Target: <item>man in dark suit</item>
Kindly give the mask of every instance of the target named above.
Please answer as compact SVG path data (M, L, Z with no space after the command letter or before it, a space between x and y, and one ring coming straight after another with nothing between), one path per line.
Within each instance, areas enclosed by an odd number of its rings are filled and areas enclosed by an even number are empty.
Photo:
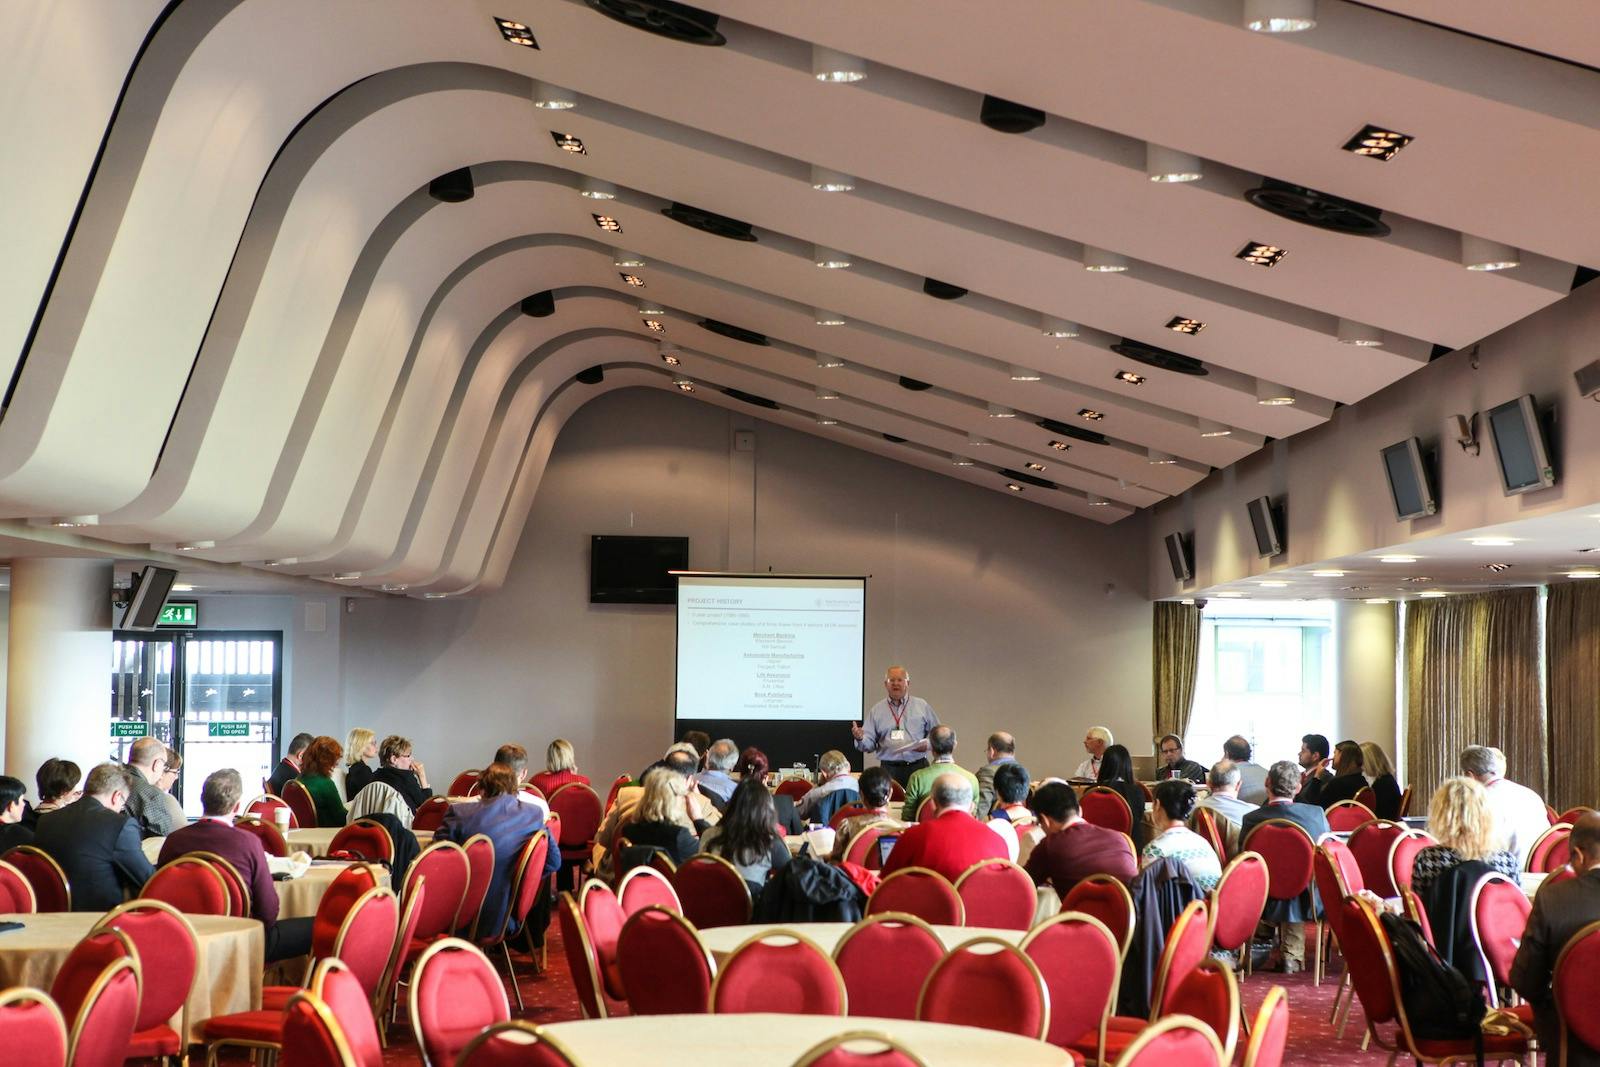
M1185 780L1197 785L1205 783L1208 770L1196 761L1185 758L1182 740L1177 734L1166 734L1158 740L1158 752L1163 762L1156 772L1156 780L1161 781L1175 778Z
M1585 926L1600 919L1600 814L1590 811L1575 823L1570 839L1574 867L1579 877L1542 887L1535 896L1532 911L1510 972L1510 985L1534 1007L1535 1026L1541 1044L1554 1059L1559 1042L1560 1020L1551 992L1555 961L1571 937ZM1600 1054L1573 1044L1567 1051L1564 1062L1571 1067L1600 1064Z
M93 767L84 784L84 795L72 804L41 816L33 843L60 864L71 888L71 903L73 911L104 912L122 902L125 890L136 894L155 871L141 850L138 824L124 814L124 807L133 787L127 767L109 762Z
M1298 762L1303 774L1302 785L1294 799L1303 804L1320 805L1322 787L1333 778L1333 770L1329 767L1330 743L1324 735L1309 734L1303 736Z
M201 795L203 815L199 821L174 832L165 839L157 862L162 865L190 852L212 853L230 864L250 889L252 917L262 922L265 934L265 960L269 963L306 955L311 949L313 921L311 917L278 919L279 899L262 843L257 836L235 827L232 820L243 797L243 783L238 770L224 769L211 773L203 783Z
M510 893L517 862L527 840L544 827L543 808L518 801L519 784L516 772L507 764L497 762L480 772L480 796L470 801L451 805L433 839L448 840L461 844L477 834L488 835L494 847L495 867L479 915L479 936L498 932L510 908ZM545 859L544 875L559 870L561 860L559 848L552 841ZM471 926L470 917L463 917L463 926Z
M268 781L270 792L275 795L281 797L287 782L298 778L301 771L300 757L314 739L313 735L306 733L299 733L292 738L286 754L273 771Z
M984 823L971 816L975 791L966 771L952 771L940 775L934 782L930 794L934 803L936 817L906 829L892 849L882 871L885 877L900 869L917 866L933 869L953 882L969 867L983 859L1009 857L1005 841Z
M1267 802L1255 811L1246 813L1241 820L1240 848L1248 848L1248 836L1254 827L1268 820L1284 819L1301 826L1315 843L1330 830L1325 811L1315 804L1302 802L1296 799L1297 792L1301 792L1301 767L1294 762L1281 760L1269 768L1266 782L1269 796ZM1286 921L1278 923L1282 946L1282 968L1285 973L1299 973L1305 965L1304 921ZM1303 899L1301 908L1292 910L1308 910L1312 907L1309 888Z
M0 775L0 854L19 845L32 843L33 831L22 822L25 808L25 784L17 778Z

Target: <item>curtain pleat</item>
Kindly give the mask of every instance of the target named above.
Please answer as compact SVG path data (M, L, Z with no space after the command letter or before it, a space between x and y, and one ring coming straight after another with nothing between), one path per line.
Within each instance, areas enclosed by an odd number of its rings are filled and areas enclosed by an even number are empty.
M1411 601L1407 606L1405 633L1406 682L1408 698L1407 778L1416 791L1415 812L1425 811L1428 798L1442 780L1459 773L1459 753L1470 744L1490 745L1506 752L1509 778L1542 793L1548 786L1546 725L1540 702L1537 589L1521 588L1439 599Z
M1600 766L1594 757L1600 742L1600 587L1577 582L1550 585L1548 593L1546 631L1549 732L1550 802L1561 811L1577 806L1592 806L1600 801Z
M1183 738L1192 713L1198 666L1201 620L1201 607L1159 600L1154 605L1153 641L1153 727L1156 738L1170 733Z

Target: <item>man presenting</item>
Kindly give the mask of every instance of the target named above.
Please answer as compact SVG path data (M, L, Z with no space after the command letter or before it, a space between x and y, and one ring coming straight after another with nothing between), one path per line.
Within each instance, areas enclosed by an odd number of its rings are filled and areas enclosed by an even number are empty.
M903 786L913 772L928 765L926 754L929 750L927 738L932 729L939 724L939 719L927 701L909 695L909 673L903 666L895 665L886 670L884 685L887 696L869 709L863 722L853 723L852 730L855 746L860 752L877 754L880 762Z

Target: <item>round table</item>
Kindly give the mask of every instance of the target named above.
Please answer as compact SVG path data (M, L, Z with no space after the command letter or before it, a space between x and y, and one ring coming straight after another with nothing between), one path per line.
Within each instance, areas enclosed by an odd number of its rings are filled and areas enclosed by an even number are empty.
M853 924L800 922L796 923L752 924L706 928L698 931L701 943L719 961L749 939L765 932L787 930L803 935L831 956L840 940ZM995 937L1014 945L1019 943L1027 931L1007 929L936 925L932 928L947 951L970 939L982 936Z
M337 876L349 867L349 862L315 862L298 878L274 882L279 898L279 918L314 917L322 898ZM390 888L390 872L380 864L372 864L379 887Z
M195 978L186 1005L192 1036L199 1041L200 1024L212 1016L257 1009L260 1005L264 954L264 934L262 924L252 919L185 915L196 934L199 948ZM21 985L47 990L70 951L103 916L93 913L0 914L0 921L20 921L24 928L0 934L0 988ZM176 1016L169 1023L176 1029L182 1021Z
M1059 1067L1073 1062L1066 1052L1044 1042L992 1030L943 1024L856 1016L841 1017L754 1013L713 1017L702 1015L654 1015L557 1023L540 1028L567 1048L580 1064L657 1063L665 1050L679 1047L690 1034L692 1051L684 1053L700 1067L741 1067L753 1063L792 1064L817 1043L844 1032L865 1031L892 1037L917 1054L928 1067L974 1067L979 1064L1004 1063L1008 1067Z
M315 828L292 829L284 836L291 851L306 851L315 858L326 855L329 844L342 827L317 827ZM425 847L433 841L433 831L413 831L418 841L420 847Z

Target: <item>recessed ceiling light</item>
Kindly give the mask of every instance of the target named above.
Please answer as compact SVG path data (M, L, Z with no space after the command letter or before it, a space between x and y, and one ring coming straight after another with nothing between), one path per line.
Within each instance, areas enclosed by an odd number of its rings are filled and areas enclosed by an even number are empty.
M1385 342L1383 330L1344 318L1339 318L1335 335L1339 343L1360 347L1382 347Z
M816 416L816 422L818 425L829 426L838 425L838 419L827 416Z
M1048 446L1054 450L1062 452L1068 451L1071 446L1067 443L1060 440L1053 439L1048 442Z
M643 317L663 317L666 313L665 309L654 303L642 303L638 308L638 314Z
M572 91L546 82L536 80L533 85L532 99L535 106L543 110L570 110L577 106L576 96Z
M1084 248L1083 264L1086 271L1098 273L1118 273L1127 271L1129 267L1127 259L1120 254L1087 245Z
M298 557L283 558L263 561L263 566L270 567L277 567L297 564L299 561Z
M1082 408L1076 414L1087 421L1102 421L1105 417L1104 413L1090 408Z
M530 27L523 23L498 17L493 17L494 22L502 36L507 42L526 48L538 49L539 46Z
M340 573L334 573L329 576L336 581L353 581L358 580L362 577L360 572L344 572Z
M1362 156L1373 158L1386 162L1391 159L1402 149L1414 140L1412 136L1382 127L1369 124L1358 131L1342 146L1343 150Z
M661 320L655 319L646 319L643 324L652 332L657 333L661 333L665 332L665 324Z
M1566 573L1564 576L1570 579L1589 579L1600 578L1600 571L1594 570L1575 570Z
M1025 464L1026 469L1038 472L1042 472L1046 470L1046 465L1031 461L1030 461Z
M1257 404L1264 406L1287 406L1295 404L1297 399L1293 389L1258 379L1257 386Z
M592 214L592 217L598 227L606 231L618 233L622 232L622 227L619 221L611 216L600 214Z
M952 454L951 458L953 464L959 467L966 467L973 466L975 461L960 454Z
M1135 372L1124 370L1120 370L1114 375L1115 379L1124 383L1137 386L1144 384L1147 380L1146 376L1141 375Z
M1268 588L1285 588L1289 586L1289 582L1282 580L1263 580L1258 583L1261 587Z
M837 313L820 309L813 309L815 325L829 327L846 325L846 319Z
M849 257L841 251L824 246L815 245L813 261L817 267L825 269L846 269L852 264Z
M1363 602L1369 605L1385 605L1391 602L1385 598L1366 598Z
M1021 493L1024 491L1022 486L1012 482L1007 482L1005 487L1009 490L1016 493Z
M1491 272L1515 268L1520 264L1520 252L1511 246L1483 238L1461 233L1461 263L1468 271Z
M1512 564L1501 562L1485 564L1482 568L1493 573L1501 573L1512 568Z
M1202 331L1207 326L1205 322L1191 318L1174 316L1166 324L1166 328L1183 334L1194 335Z
M1478 547L1507 547L1516 544L1516 539L1507 537L1481 537L1469 539L1469 544Z
M645 287L645 283L643 279L637 275L624 272L619 272L619 277L627 283L631 287L641 288Z
M1198 156L1159 146L1153 143L1146 143L1146 169L1149 180L1158 183L1184 183L1198 180L1203 176L1201 162Z
M1287 254L1287 250L1281 247L1261 242L1250 241L1234 256L1250 264L1269 268L1278 264Z
M834 369L843 367L846 363L843 359L834 355L819 352L816 355L816 366L820 369Z
M820 401L830 401L839 399L840 395L836 390L820 385L816 387L815 398Z
M1154 449L1147 449L1148 462L1153 465L1173 465L1177 463L1176 458L1170 454Z
M692 393L695 387L692 381L686 378L675 378L673 383L679 390L688 393Z
M1105 507L1110 505L1110 501L1107 498L1093 494L1087 494L1087 502L1089 506L1098 507Z
M996 404L991 403L987 405L987 411L988 417L998 419L1011 419L1016 417L1016 412L1011 408Z
M660 343L658 350L659 354L664 363L670 366L676 366L681 365L682 360L679 349L675 346L665 343Z
M176 551L181 552L187 552L207 550L217 547L215 540L202 540L200 541L194 541L177 543L173 546Z
M1042 375L1036 371L1016 365L1012 365L1009 370L1010 380L1020 382L1036 382L1042 380Z
M1420 598L1434 599L1447 597L1449 594L1444 591L1438 590L1428 590L1419 594Z
M1044 336L1060 339L1078 337L1081 333L1081 329L1077 323L1054 316L1044 315L1041 321L1042 332Z
M637 254L620 250L615 250L613 256L613 265L618 268L642 268L647 265L644 259Z
M1312 577L1323 578L1340 578L1344 577L1346 572L1339 570L1317 570L1312 572Z
M834 193L852 191L855 187L855 180L851 175L812 164L810 171L811 187L818 191Z
M1300 32L1312 29L1317 25L1315 14L1315 0L1244 0L1243 13L1243 27L1255 32L1268 33L1285 33Z
M592 178L583 178L580 183L579 190L582 197L598 201L607 201L615 199L617 195L616 188L612 183Z
M587 154L583 141L575 135L555 131L551 131L551 135L557 147L563 151L573 154Z
M1235 591L1223 591L1212 594L1214 598L1233 599L1245 598L1245 594Z
M195 588L192 584L175 584L171 587L171 591L176 592L193 592Z
M446 593L432 592L422 594L422 598L428 600L438 600L447 598L452 594Z
M819 45L812 45L812 68L814 77L821 82L835 84L853 83L863 80L867 77L866 63L861 58Z
M1217 438L1229 436L1233 433L1232 428L1219 422L1199 417L1198 424L1201 438Z
M1408 576L1401 579L1402 583L1413 584L1421 584L1430 583L1434 580L1429 576Z
M1417 557L1405 555L1387 555L1379 557L1379 562L1390 564L1409 564L1417 561Z

